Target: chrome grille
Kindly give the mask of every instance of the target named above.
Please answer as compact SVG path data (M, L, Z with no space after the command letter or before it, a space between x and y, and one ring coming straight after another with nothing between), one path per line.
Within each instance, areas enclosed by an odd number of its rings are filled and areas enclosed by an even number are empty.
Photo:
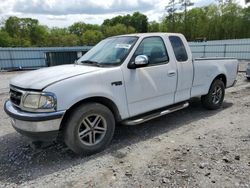
M16 90L12 89L10 89L10 101L14 104L18 106L20 105L21 101L22 93Z

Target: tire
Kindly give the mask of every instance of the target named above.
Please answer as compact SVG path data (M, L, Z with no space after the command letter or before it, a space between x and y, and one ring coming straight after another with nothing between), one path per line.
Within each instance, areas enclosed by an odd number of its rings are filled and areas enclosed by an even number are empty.
M215 110L220 108L223 102L225 93L225 86L222 80L218 79L214 80L210 87L208 94L201 97L201 101L203 106L208 109L211 110Z
M114 116L110 110L110 109L103 105L98 103L87 103L80 106L73 110L65 124L65 128L63 130L63 138L66 145L73 151L78 154L90 155L101 151L105 149L110 143L113 137L114 132L115 128L115 121Z
M247 77L247 80L250 81L250 77Z

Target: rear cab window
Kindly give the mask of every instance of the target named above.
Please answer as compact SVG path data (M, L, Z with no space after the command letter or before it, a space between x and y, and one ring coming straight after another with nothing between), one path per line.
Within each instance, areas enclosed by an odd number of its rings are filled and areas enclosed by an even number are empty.
M181 38L177 36L169 36L169 39L171 44L173 48L174 53L177 61L180 62L184 62L188 60L188 56L186 50L186 49Z

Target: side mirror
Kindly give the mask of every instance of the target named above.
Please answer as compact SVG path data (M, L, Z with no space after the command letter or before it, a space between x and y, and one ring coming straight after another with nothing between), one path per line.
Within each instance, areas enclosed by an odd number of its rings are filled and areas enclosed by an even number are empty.
M136 56L135 60L129 64L128 68L133 69L141 67L144 67L148 65L149 61L147 56L145 55L140 55Z

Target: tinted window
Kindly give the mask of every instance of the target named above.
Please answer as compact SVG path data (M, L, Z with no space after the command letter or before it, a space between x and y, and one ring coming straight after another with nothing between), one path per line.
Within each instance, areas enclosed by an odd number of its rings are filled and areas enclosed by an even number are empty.
M141 55L145 55L147 56L149 60L149 64L153 64L162 63L168 61L168 57L167 53L166 48L163 41L160 37L150 37L143 39L143 40L138 47L133 57L135 58L136 56Z
M187 61L188 58L186 50L184 45L180 37L176 36L170 36L169 38L174 51L175 56L177 60L177 61L181 62L183 61Z

